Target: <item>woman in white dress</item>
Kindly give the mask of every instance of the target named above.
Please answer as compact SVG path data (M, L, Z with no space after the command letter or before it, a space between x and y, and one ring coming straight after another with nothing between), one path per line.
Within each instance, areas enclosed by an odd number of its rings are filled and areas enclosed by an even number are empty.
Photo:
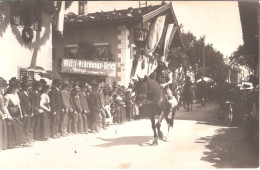
M5 92L4 101L4 111L7 116L8 121L8 125L7 129L8 133L8 148L11 148L19 145L26 146L31 146L29 142L29 134L26 134L26 132L23 128L22 119L23 118L20 106L20 100L17 93L19 91L20 85L18 81L16 80L12 80L14 81L9 81L9 86L6 93Z
M49 85L46 85L44 86L43 87L40 102L40 108L43 110L41 120L41 127L43 128L40 128L42 132L41 135L43 140L47 140L51 136L50 129L50 115L51 109L49 103L50 103L50 99L48 95L50 89Z

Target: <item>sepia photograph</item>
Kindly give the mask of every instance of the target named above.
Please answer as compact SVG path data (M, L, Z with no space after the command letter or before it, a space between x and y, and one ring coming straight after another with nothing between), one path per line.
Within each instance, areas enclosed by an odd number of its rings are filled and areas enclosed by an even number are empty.
M260 6L259 1L137 1L95 1L11 0L0 0L0 169L12 168L57 169L182 169L259 168L259 40Z

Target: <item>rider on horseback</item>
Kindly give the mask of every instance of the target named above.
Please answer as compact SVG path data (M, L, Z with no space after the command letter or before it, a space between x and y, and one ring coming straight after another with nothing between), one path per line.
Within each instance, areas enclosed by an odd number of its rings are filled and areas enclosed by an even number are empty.
M172 91L169 86L173 82L172 79L172 71L168 68L166 64L165 57L163 56L161 56L158 62L158 66L157 67L154 71L155 72L151 73L149 77L157 81L161 86L164 90L167 96L169 106L167 110L168 114L168 119L172 119L172 110L174 107L176 103L175 104L175 99L173 95Z

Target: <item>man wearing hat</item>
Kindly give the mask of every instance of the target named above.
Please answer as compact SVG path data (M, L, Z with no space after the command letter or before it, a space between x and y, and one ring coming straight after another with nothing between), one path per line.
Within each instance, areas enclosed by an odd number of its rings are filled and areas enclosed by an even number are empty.
M88 104L87 91L88 85L89 84L85 83L81 86L82 91L79 94L81 104L81 108L84 110L82 112L83 124L84 131L87 135L88 131L88 123L87 114L89 114L90 113Z
M73 108L72 105L73 105L71 97L70 90L69 92L70 85L68 81L65 81L61 90L62 104L62 111L60 124L61 126L61 136L69 135L68 134L68 129L67 129L69 121L69 112L73 112Z
M93 90L90 92L89 99L89 105L91 121L91 128L92 132L98 132L97 124L100 112L102 108L102 106L99 93L98 93L100 88L99 85L99 83L95 80L93 80L92 83Z
M54 79L53 81L52 88L49 94L50 94L50 98L51 116L51 137L55 139L59 137L61 137L59 133L60 117L60 115L62 111L62 99L60 90L62 85L62 81L57 79Z
M36 133L37 132L39 132L40 124L41 123L40 120L41 120L39 114L41 113L40 104L40 92L42 88L42 86L40 82L38 81L34 81L33 84L33 88L29 93L29 97L32 110L30 121L30 138L33 142L33 139L36 139L41 135Z
M19 98L20 100L20 104L23 117L23 119L22 121L24 129L27 134L30 134L30 122L32 114L32 109L30 100L29 96L29 92L32 86L31 84L32 82L28 80L24 80L21 84L21 89L18 93ZM33 140L31 134L30 137L30 141L32 141Z
M73 130L75 134L80 133L82 133L83 129L83 123L82 114L83 110L82 108L79 94L81 90L80 89L79 85L77 84L75 84L73 90L74 92L72 96L72 100L75 108L75 111L73 115L72 127L72 131Z

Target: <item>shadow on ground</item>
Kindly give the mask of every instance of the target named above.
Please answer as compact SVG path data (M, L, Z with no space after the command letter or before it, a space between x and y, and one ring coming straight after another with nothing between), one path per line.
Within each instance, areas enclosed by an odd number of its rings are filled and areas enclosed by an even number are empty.
M123 137L107 139L103 138L97 138L103 141L108 142L108 143L101 144L99 145L94 145L97 147L109 147L123 145L137 145L141 146L145 143L149 142L152 139L151 136L130 136L126 137Z
M202 156L201 160L212 163L214 167L219 168L257 168L259 165L259 153L257 148L252 147L252 145L243 131L242 128L221 128L216 130L214 136L203 137L198 139L195 143L206 143L206 148L210 151L203 152L203 156Z

